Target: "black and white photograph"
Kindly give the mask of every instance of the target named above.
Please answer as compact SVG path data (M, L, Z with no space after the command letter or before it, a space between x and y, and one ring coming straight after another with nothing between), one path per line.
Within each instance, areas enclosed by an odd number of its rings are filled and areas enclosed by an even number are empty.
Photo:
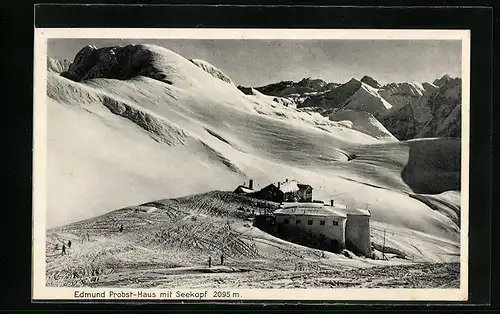
M34 295L44 299L111 299L115 298L188 299L335 299L463 300L467 298L469 42L468 31L410 30L406 31L340 30L93 29L36 29L35 44L34 165L33 227Z

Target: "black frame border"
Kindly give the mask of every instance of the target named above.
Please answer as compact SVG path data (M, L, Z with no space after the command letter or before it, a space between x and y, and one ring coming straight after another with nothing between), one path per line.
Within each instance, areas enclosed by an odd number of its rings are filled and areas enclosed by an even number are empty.
M95 302L86 304L57 300L40 303L31 303L31 259L31 232L32 122L33 78L33 27L63 28L68 27L155 28L287 28L416 29L471 29L470 123L470 173L469 264L469 301L463 302L370 302L300 301L296 302L262 301L211 303L190 301L148 302L148 306L154 309L162 309L167 303L170 309L179 308L184 303L189 303L188 307L194 310L202 306L213 310L229 303L250 309L265 303L269 311L293 303L296 308L321 309L327 308L349 309L353 306L384 310L403 308L410 306L425 309L457 307L463 309L488 307L491 303L492 253L491 249L492 181L493 73L493 27L494 13L492 7L413 7L305 6L288 6L284 5L264 6L195 4L191 5L66 5L44 4L11 11L5 20L8 26L24 20L25 25L12 26L8 37L11 56L23 60L23 64L8 64L8 69L19 73L18 78L25 82L10 121L17 132L17 137L11 141L15 153L14 157L21 165L13 168L15 180L14 185L21 198L17 197L16 207L22 207L23 212L18 214L22 219L22 227L12 231L16 240L25 239L20 244L12 243L14 251L21 246L24 258L7 265L16 268L22 265L22 281L19 274L6 274L3 282L9 284L0 303L12 309L51 309L55 307L66 310L112 308L120 303ZM131 304L127 301L129 310L137 309L146 303L140 302ZM34 17L34 25L25 23ZM18 83L13 82L12 88L19 88ZM22 178L30 178L28 183Z

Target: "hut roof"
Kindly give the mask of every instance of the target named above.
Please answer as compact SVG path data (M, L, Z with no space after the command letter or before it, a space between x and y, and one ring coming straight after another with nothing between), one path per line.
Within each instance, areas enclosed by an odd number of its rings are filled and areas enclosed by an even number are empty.
M352 210L351 210L347 213L348 215L357 216L371 216L371 212L369 210L363 209L354 209Z
M306 184L302 184L300 183L296 180L290 180L288 181L280 182L278 188L278 184L273 183L270 185L273 185L284 193L295 192L312 186Z
M306 189L310 187L311 189L312 187L311 185L298 183L299 184L297 184L300 189Z
M299 190L298 182L295 180L289 180L291 181L281 182L280 184L280 188L279 188L283 193L294 192Z
M301 215L312 216L333 217L347 217L346 214L333 208L324 206L314 207L298 206L296 207L283 207L275 211L274 210L274 214L281 215Z
M254 191L255 190L251 189L250 188L243 185L240 185L234 190L238 192L249 193L253 193Z
M312 203L296 202L284 202L280 204L280 208L289 208L293 207L310 208L314 208L321 207L325 206L324 203L316 203L310 202Z

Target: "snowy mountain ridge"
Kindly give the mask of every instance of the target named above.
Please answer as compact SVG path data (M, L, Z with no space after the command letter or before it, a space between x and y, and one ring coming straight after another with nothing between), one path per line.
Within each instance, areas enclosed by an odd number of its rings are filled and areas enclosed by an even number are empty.
M422 83L411 81L405 82L391 83L381 86L374 78L365 75L360 81L354 78L347 82L326 90L310 90L306 93L293 95L298 108L309 108L317 111L327 116L333 112L345 109L350 110L363 111L371 114L377 119L393 134L400 140L429 136L437 136L437 134L452 134L459 136L460 132L457 132L456 124L460 124L458 110L444 110L436 120L431 123L432 115L432 108L441 105L434 101L433 105L429 103L430 99L448 89L450 82L462 82L459 78L453 79L447 74L431 83L427 82ZM279 94L283 84L273 84L261 88L264 92L271 89L273 94ZM437 121L444 123L438 133L435 126L426 127L424 131L418 131L426 125L435 125ZM450 97L455 98L459 97L455 90Z
M222 80L223 81L232 84L234 84L230 78L224 73L220 70L211 64L203 60L197 59L191 59L190 61L201 68L208 73L217 78Z

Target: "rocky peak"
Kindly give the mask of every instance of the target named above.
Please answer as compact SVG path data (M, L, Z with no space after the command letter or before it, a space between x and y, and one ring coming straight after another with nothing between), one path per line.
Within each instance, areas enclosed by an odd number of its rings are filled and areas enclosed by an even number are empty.
M48 71L51 71L57 73L61 73L68 70L71 63L70 61L66 59L60 60L53 59L49 57L47 59L47 67Z
M378 89L382 87L380 83L371 77L366 75L361 79L361 83L362 82L374 88L376 88Z
M95 78L123 79L128 79L138 75L146 76L152 78L169 83L171 83L165 79L165 75L160 73L152 64L152 59L151 52L141 45L114 46L110 47L98 48L92 45L88 45L81 49L76 55L68 70L61 73L62 76L75 81L89 80Z
M436 79L433 83L433 84L439 87L440 87L444 85L449 81L452 79L448 74L446 74L441 77L442 78Z
M355 78L353 78L346 83L342 85L341 84L341 88L343 86L357 86L357 88L361 87L362 83L361 81Z
M321 88L327 84L324 80L320 79L313 79L309 77L308 78L304 78L296 84L299 86L306 87L308 87L317 90L321 89Z
M434 84L426 82L422 83L422 85L426 92L431 92L431 93L437 90L439 87Z

